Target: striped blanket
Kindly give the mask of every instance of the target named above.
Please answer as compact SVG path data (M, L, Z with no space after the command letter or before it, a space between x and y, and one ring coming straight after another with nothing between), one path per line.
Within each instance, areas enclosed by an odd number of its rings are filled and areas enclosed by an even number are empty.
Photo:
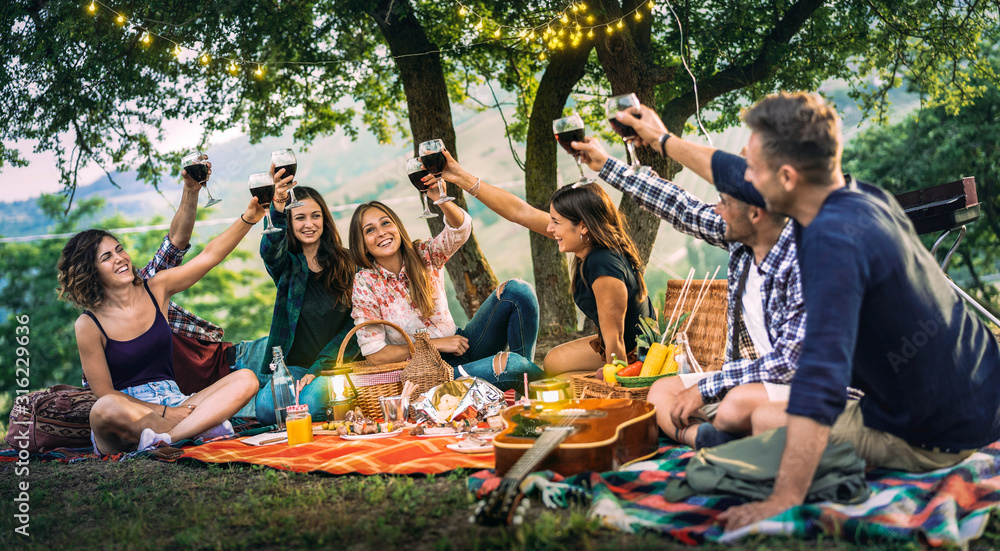
M777 516L727 534L715 521L717 515L731 506L743 503L740 499L696 496L675 504L662 499L663 490L671 479L682 477L688 460L694 453L690 448L671 445L661 439L661 448L654 459L634 464L619 472L585 473L564 479L553 473L543 473L544 479L562 484L537 484L549 493L557 492L556 487L578 491L584 488L591 498L590 514L601 519L605 525L624 531L653 530L693 546L705 542L732 542L751 534L783 535L806 539L830 537L861 544L900 542L925 542L935 546L964 544L983 534L990 511L1000 506L1000 442L987 446L955 467L922 474L915 474L880 469L868 473L867 478L874 493L861 505L845 506L826 502L799 506ZM500 482L490 470L473 474L469 481L470 489L480 495L491 490Z

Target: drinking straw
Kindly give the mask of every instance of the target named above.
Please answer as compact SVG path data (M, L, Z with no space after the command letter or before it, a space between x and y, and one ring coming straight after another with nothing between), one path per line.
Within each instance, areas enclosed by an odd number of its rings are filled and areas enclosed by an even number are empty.
M677 301L668 321L666 328L661 338L660 344L665 345L666 337L670 332L670 328L673 324L675 314L683 299L687 288L694 274L694 268L691 268L680 293Z
M524 396L527 398L529 395L528 374L526 373L525 373L523 378L524 380Z
M706 279L702 285L690 316L684 330L687 331L691 324L695 316L695 314L707 294L709 286L710 280ZM720 264L713 274L711 280L714 280L718 272L721 268ZM706 278L708 274L706 273Z

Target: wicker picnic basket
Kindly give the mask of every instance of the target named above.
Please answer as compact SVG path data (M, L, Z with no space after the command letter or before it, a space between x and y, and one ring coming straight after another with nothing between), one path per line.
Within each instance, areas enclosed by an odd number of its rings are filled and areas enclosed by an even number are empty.
M411 352L411 358L401 373L402 382L409 381L416 385L415 396L422 394L428 390L439 385L454 380L454 369L443 360L439 352L430 342L430 335L425 331L418 331L415 336L415 352Z
M417 334L416 345L399 325L383 320L369 320L355 326L342 341L336 363L336 367L348 367L352 369L350 377L358 393L357 405L368 418L382 418L382 413L379 398L401 395L404 380L403 373L408 368L415 373L429 372L438 374L442 372L441 366L444 362L425 334ZM410 359L404 361L375 365L366 360L347 364L343 363L345 348L350 339L356 332L364 327L377 324L385 325L398 331L406 340L409 351ZM334 375L333 370L325 371L321 375ZM453 376L450 366L447 370L448 376Z
M686 331L692 353L702 368L707 371L722 369L726 343L727 321L727 281L723 279L709 282L705 297L698 309L697 314ZM574 398L617 398L646 400L650 386L636 387L627 387L620 384L610 385L603 380L597 379L593 373L573 375L571 379ZM684 285L684 280L669 280L666 293L664 308L660 315L673 310ZM695 289L700 288L703 280L693 280L690 285ZM692 302L686 302L685 307L689 307Z

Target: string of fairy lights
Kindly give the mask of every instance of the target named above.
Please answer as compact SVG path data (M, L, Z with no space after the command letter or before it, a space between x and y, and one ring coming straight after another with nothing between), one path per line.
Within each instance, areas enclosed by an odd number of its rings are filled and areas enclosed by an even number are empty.
M641 22L643 18L651 14L656 5L654 0L649 1L618 17L603 21L591 13L585 2L572 1L566 7L535 25L515 25L499 22L459 0L455 0L458 13L465 21L473 22L471 28L483 41L462 46L467 47L495 41L522 41L530 47L541 47L538 56L539 60L546 60L546 51L554 51L580 46L584 41L594 39L600 32L608 36L624 30L628 21ZM268 65L320 65L344 63L338 60L310 62L280 61L267 62L243 59L230 55L187 46L170 37L154 32L149 25L136 24L128 15L99 0L91 0L86 8L89 14L95 17L101 10L109 12L116 23L123 28L130 27L141 34L140 42L147 47L151 47L154 39L168 42L172 47L170 51L178 57L187 52L195 54L201 65L208 66L214 61L225 62L227 71L234 76L238 75L242 67L250 67L255 78L263 78ZM439 52L435 51L411 55L429 55Z

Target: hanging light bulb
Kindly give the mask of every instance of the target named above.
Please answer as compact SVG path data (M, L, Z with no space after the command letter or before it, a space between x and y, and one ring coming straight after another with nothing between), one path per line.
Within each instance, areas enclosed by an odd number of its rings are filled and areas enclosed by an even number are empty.
M150 34L149 36L148 30L146 33L145 31L143 36L142 41L145 45L149 45L151 41Z
M594 17L593 15L589 15L588 14L587 19L588 24L590 24L594 23Z
M463 4L460 9L459 11L459 15L463 17L465 17L467 13L465 6Z
M175 56L175 57L180 55L182 52L178 44L175 44L175 47L172 52Z
M211 60L211 59L209 55L210 54L204 53L203 54L200 59L200 60L203 65L208 65Z
M229 72L235 75L238 71L238 67L236 66L235 62L231 61L229 66L228 69Z
M649 10L653 10L655 6L655 2L652 0L650 0L647 5Z
M617 25L616 25L618 29L622 29L624 26L623 20L619 19L621 20L618 20Z
M590 29L587 35L588 38L592 38L594 37L594 33L593 29Z
M540 61L544 61L546 58L545 53L543 52L539 54L538 58Z
M121 25L124 24L125 20L125 18L123 15L119 14L117 17L117 23Z
M264 74L264 72L263 67L259 64L258 64L254 74L257 78L262 78Z
M642 19L641 13L637 11L635 14L635 17L636 21L641 21Z
M613 34L613 29L610 25L606 27L606 33L609 35Z
M561 18L560 20L564 25L569 23L569 21L568 16L564 13Z
M499 28L497 28L493 35L494 35L495 38L500 38L501 36L501 29Z
M581 2L579 5L580 11L587 11L588 8L586 4Z
M94 0L92 0L91 4L89 5L88 10L91 14L94 14L96 11L96 5Z

